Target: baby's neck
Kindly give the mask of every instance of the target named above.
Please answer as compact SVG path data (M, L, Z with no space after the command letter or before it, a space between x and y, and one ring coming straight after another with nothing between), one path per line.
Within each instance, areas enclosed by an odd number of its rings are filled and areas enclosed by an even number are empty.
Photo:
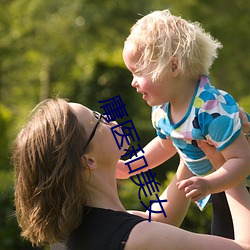
M178 92L178 94L174 100L172 101L170 101L169 113L169 117L171 120L172 124L175 124L182 120L185 115L187 112L191 104L197 85L198 80L189 80L191 81L187 81L183 82L182 89L182 90Z

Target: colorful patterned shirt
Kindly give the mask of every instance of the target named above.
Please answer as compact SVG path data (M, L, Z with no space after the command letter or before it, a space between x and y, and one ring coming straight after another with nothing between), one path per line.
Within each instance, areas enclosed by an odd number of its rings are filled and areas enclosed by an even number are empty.
M197 140L205 140L209 143L215 146L218 150L222 150L232 143L238 136L241 130L241 122L239 118L239 111L238 106L232 96L224 91L217 89L210 84L210 80L208 76L201 76L196 88L192 101L186 114L181 121L175 124L172 124L169 118L169 114L170 104L168 103L158 106L154 106L152 109L152 123L157 132L158 136L163 139L171 138L180 156L184 161L189 169L195 174L200 176L208 174L212 169L212 165L202 150L197 145Z

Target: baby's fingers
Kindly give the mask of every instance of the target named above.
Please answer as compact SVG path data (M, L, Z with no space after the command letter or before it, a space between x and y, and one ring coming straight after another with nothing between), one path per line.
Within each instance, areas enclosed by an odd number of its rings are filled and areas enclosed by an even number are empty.
M199 190L195 189L191 190L190 192L186 193L186 198L188 198L192 200L194 202L199 200L201 196Z
M177 184L178 189L182 190L189 186L193 184L193 181L189 179L185 179L187 180L182 180L178 182L177 182L176 186Z

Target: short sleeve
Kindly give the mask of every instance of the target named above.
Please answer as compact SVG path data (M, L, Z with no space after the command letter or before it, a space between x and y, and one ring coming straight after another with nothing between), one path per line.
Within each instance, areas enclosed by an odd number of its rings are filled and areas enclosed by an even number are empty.
M241 129L241 122L239 116L239 111L238 106L232 96L224 91L218 90L210 94L209 98L203 99L204 103L199 110L198 115L198 122L202 133L210 144L213 144L218 150L222 150L232 143L236 139L240 133ZM199 98L203 98L202 94Z
M152 108L152 112L151 116L152 124L154 128L156 131L157 136L161 138L162 139L167 139L170 134L170 133L168 132L172 130L171 125L166 117L167 117L167 111L166 113L167 108L167 104L160 106L156 106Z
M156 131L157 136L161 138L162 139L167 139L166 135L165 135L158 131Z

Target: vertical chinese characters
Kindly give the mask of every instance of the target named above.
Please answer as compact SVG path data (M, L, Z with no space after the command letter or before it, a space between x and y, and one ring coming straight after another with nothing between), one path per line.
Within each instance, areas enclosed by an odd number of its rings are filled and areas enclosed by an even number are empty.
M112 127L111 130L116 142L119 149L121 149L125 140L132 148L123 150L126 152L121 157L129 157L125 164L128 168L128 173L131 174L137 172L136 176L129 176L135 185L139 186L138 195L139 199L141 203L149 212L149 221L151 221L151 213L163 213L165 217L167 216L162 205L163 202L167 202L167 199L161 200L158 195L159 190L158 186L162 184L156 181L155 176L156 174L149 170L145 172L140 172L141 175L138 174L139 169L141 171L148 166L148 164L144 155L140 156L136 153L140 152L144 153L144 151L140 144L139 145L140 140L139 136L131 119ZM125 105L121 99L120 95L114 97L104 101L100 101L98 102L104 105L100 106L104 111L103 114L107 122L113 121L119 118L128 117L128 114L125 108ZM144 195L146 197L154 195L155 194L156 199L153 200L151 199L148 207L142 200L141 191ZM161 210L157 211L151 209L153 203L157 203L161 206ZM130 144L132 143L130 142L137 143L136 147ZM135 165L140 167L134 167L135 162L137 164Z

